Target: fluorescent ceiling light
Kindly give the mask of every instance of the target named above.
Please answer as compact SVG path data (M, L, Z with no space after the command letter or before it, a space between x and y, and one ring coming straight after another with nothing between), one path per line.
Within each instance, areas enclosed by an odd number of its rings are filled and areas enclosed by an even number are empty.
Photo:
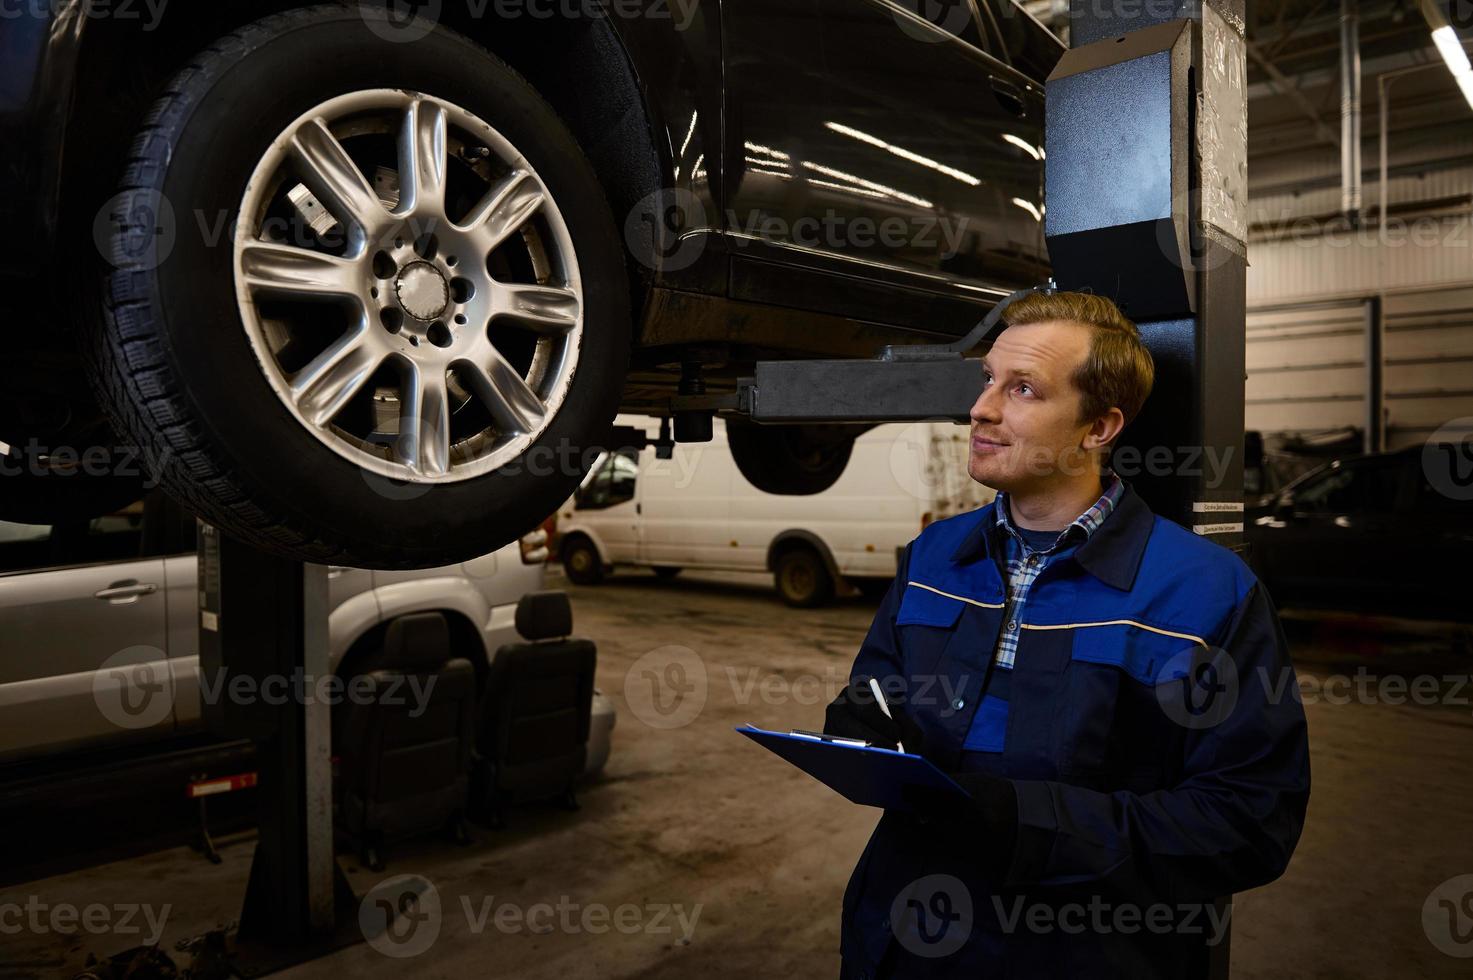
M1422 0L1422 11L1432 30L1431 35L1434 43L1458 85L1470 107L1473 108L1473 67L1460 39L1453 27L1449 24L1439 4L1426 0Z

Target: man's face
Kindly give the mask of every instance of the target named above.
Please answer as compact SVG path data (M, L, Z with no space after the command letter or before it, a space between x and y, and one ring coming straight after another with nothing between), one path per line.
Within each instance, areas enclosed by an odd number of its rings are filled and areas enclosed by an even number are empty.
M1070 378L1088 354L1091 332L1087 326L1064 320L1006 327L983 360L983 390L969 413L972 421L969 472L973 479L995 489L1015 494L1048 484L1062 471L1078 476L1088 464L1088 455L1082 446L1093 425L1079 419L1081 394Z

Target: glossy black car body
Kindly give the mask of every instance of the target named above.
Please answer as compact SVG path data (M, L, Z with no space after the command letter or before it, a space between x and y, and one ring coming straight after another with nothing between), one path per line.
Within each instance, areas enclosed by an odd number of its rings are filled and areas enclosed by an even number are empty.
M1467 619L1473 615L1468 602L1469 560L1473 553L1473 445L1467 443L1420 446L1391 453L1350 456L1333 460L1309 472L1259 506L1248 508L1245 530L1253 564L1280 606L1302 604L1385 614Z

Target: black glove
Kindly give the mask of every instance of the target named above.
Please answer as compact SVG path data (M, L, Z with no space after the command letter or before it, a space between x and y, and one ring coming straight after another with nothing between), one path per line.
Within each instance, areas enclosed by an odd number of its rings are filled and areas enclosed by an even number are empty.
M954 772L947 775L969 794L970 800L958 800L951 792L919 786L906 786L902 796L921 822L928 825L940 825L965 840L989 876L997 883L1004 882L1017 846L1018 828L1016 792L1010 780L977 772Z
M888 717L871 690L867 676L853 681L826 707L824 733L842 737L859 739L881 747L894 748L902 743L908 753L920 754L923 740L921 731L903 709L891 703L890 712L893 717Z

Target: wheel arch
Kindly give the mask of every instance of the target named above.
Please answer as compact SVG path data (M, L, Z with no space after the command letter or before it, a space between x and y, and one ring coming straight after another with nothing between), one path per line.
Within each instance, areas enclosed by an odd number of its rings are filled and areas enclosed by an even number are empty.
M842 582L843 578L830 547L820 536L806 529L788 529L775 536L769 545L766 557L766 568L775 573L778 560L783 553L794 548L806 547L817 553L835 582Z
M602 565L607 566L612 564L606 547L594 530L583 526L576 526L571 530L560 534L558 553L558 561L563 562L569 544L581 537L589 541L597 554Z

